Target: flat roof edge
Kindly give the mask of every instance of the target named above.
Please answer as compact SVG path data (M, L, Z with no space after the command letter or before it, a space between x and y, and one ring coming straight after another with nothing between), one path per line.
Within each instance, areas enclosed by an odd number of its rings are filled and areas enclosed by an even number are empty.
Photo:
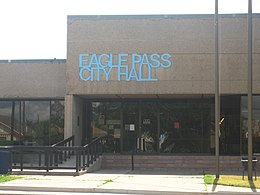
M158 14L136 15L132 14L134 15L67 15L67 18L70 19L87 19L91 20L110 19L144 19L149 18L154 19L159 18L157 19L164 18L197 18L214 17L214 14ZM233 14L218 14L222 17L235 17L233 16L239 17L243 17L247 16L247 13L235 13ZM253 17L254 16L260 17L260 13L253 13Z
M25 63L29 62L27 63L38 62L53 62L66 63L67 60L65 59L10 59L6 60L0 60L0 63L10 63L12 62L19 63L23 62L21 63Z

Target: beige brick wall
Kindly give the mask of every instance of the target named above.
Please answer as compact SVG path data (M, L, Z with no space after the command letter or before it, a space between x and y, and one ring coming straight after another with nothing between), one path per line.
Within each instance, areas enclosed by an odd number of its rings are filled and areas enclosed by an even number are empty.
M0 71L1 75L0 78L0 98L65 98L66 70L66 60L15 60L13 61L0 61Z
M186 16L68 16L68 40L67 83L66 94L120 94L168 94L172 95L185 94L214 94L214 19L213 15L190 15ZM173 57L173 66L168 69L157 69L154 73L159 81L145 82L138 82L134 80L128 81L118 81L115 73L108 83L106 80L96 81L81 81L79 78L79 55L84 53L93 54L109 53L114 54L125 53L130 54L135 53L146 54L159 53L170 53ZM247 19L246 15L223 15L220 19L220 60L221 94L245 94L247 91ZM254 15L253 20L253 52L254 80L254 93L260 93L260 26L260 15Z

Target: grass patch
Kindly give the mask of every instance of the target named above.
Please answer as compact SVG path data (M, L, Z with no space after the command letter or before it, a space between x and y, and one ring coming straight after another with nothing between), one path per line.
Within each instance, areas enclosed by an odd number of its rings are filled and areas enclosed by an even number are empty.
M106 180L101 184L104 185L108 183L113 182L113 180L112 179L108 179Z
M96 186L99 187L108 183L113 182L113 180L112 179L108 179L106 180L101 184Z
M260 188L260 177L257 177L257 178L256 182L254 177L253 180L254 181L248 181L247 177L244 178L244 180L242 180L242 176L230 175L221 175L219 179L215 179L215 175L204 175L204 184L210 184L221 185L232 186L239 187L256 188Z
M22 178L23 177L15 176L14 176L6 174L7 175L0 175L0 183L5 182L12 181L13 180Z
M30 177L26 177L22 179L27 180L49 180L51 179L43 178L34 178Z
M213 184L215 179L215 176L211 175L204 175L204 184Z

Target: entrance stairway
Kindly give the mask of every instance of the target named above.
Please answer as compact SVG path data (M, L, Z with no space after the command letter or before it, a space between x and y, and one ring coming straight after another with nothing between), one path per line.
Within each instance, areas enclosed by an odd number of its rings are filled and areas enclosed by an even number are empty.
M93 172L101 169L102 156L97 157L94 161L89 164L89 166L83 166L83 165L77 170L76 171L77 157L76 155L73 155L65 161L59 163L54 166L49 167L49 171L46 171L46 168L38 168L38 166L34 166L37 164L29 163L24 163L23 166L24 167L22 170L19 168L19 164L17 164L16 168L12 168L12 174L19 175L42 175L40 174L47 175L57 175L72 176L76 176L84 174L89 172ZM78 158L82 159L85 157L82 155Z
M34 174L55 175L59 174L66 175L78 175L98 169L101 167L101 156L103 152L103 137L99 137L94 139L85 145L83 146L74 146L74 136L73 136L51 146L23 146L25 145L6 146L0 147L0 150L4 150L10 153L8 161L10 161L10 166L5 172L11 172L17 174Z
M93 172L101 169L102 157L103 156L99 156L97 159L90 164L83 169L82 168L79 172L79 174L89 173L87 172ZM58 164L58 167L62 169L64 167L65 170L67 167L71 167L75 166L77 159L76 161L76 156L74 155L72 156L71 157L71 158L64 162L60 164ZM81 154L80 159L85 158Z
M141 170L164 171L178 171L187 170L194 171L200 173L205 173L215 171L215 161L216 157L215 156L183 155L137 155L139 154L133 156L133 161L131 155L108 154L104 154L102 161L102 169L132 169L132 165L135 170ZM228 172L229 171L242 173L242 165L240 156L220 156L220 170ZM257 169L260 170L259 166L258 164Z

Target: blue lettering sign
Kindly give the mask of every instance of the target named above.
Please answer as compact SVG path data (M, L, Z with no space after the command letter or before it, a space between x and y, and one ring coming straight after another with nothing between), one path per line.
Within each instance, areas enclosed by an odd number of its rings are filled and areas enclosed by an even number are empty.
M111 54L79 54L79 78L84 81L98 81L103 80L108 81L113 78L119 81L128 81L132 80L141 81L156 81L158 80L153 73L153 70L160 68L166 69L172 67L172 55L168 53L160 54L136 54L138 53L130 54L126 54L122 53L117 55Z

